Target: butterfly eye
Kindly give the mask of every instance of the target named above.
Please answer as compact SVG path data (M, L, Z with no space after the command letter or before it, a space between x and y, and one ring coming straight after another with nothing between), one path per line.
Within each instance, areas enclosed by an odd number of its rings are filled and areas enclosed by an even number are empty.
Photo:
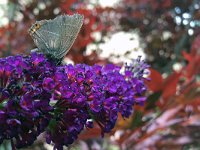
M36 23L35 26L36 29L39 29L40 28L40 24Z

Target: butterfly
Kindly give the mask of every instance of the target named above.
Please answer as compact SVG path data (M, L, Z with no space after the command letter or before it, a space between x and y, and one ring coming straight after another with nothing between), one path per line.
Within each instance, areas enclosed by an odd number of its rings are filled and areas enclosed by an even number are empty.
M61 15L57 17L52 20L45 20L37 21L30 27L29 31L28 31L38 49L34 49L33 51L40 51L46 55L47 56L57 61L62 60L69 50L73 44L78 34L83 23L83 16L79 14L76 14L72 15Z

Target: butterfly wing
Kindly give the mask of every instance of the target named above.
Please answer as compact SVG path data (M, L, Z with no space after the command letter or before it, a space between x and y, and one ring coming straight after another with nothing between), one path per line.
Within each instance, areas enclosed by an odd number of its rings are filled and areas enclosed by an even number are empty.
M62 26L60 32L61 30L60 36L61 34L60 43L60 47L56 54L57 56L57 58L61 58L66 55L69 50L73 44L83 23L83 17L79 15L80 16L76 15L73 17L60 16L59 20L62 20L60 24Z
M33 39L34 42L41 52L42 51L43 53L47 53L45 52L48 48L49 50L49 47L47 41L48 38L45 38L44 35L40 34L38 31L38 30L37 26L41 26L40 27L47 22L45 21L47 20L42 20L44 21L36 21L36 23L32 25L30 29L29 28L29 33Z
M71 16L67 15L63 15L59 16L52 20L47 20L37 21L29 30L29 32L33 39L35 44L44 54L49 54L54 57L58 59L60 59L64 57L71 47L74 42L83 23L83 16L78 14L75 14Z

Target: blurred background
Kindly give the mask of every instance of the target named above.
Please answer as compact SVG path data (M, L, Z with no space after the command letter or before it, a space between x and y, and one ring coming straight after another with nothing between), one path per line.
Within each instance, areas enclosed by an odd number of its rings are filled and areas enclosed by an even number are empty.
M104 65L110 63L121 65L125 62L129 62L140 55L144 59L151 65L150 74L151 81L147 82L149 90L146 94L148 99L144 106L134 106L135 111L130 119L125 120L120 116L116 126L112 133L108 134L102 139L100 135L100 130L97 126L93 129L83 131L79 137L79 140L67 149L76 150L160 150L199 150L200 148L200 0L0 0L0 57L5 57L18 54L29 54L31 49L36 48L27 31L36 20L51 19L61 14L70 14L79 13L84 15L84 24L74 44L69 53L65 56L65 61L72 64L83 63L91 65L96 64ZM44 140L40 137L32 147L26 149L41 150L52 149L51 145L44 144Z

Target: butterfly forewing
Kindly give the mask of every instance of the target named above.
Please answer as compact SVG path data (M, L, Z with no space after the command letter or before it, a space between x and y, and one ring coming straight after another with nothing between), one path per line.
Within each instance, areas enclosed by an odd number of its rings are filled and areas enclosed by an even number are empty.
M37 21L36 23L40 25L40 27L35 29L35 24L31 27L29 32L33 39L37 47L45 54L49 54L53 57L60 59L64 57L71 47L74 42L81 27L83 23L83 16L78 14L76 14L71 16L67 15L63 15L59 16L52 20L47 20Z

